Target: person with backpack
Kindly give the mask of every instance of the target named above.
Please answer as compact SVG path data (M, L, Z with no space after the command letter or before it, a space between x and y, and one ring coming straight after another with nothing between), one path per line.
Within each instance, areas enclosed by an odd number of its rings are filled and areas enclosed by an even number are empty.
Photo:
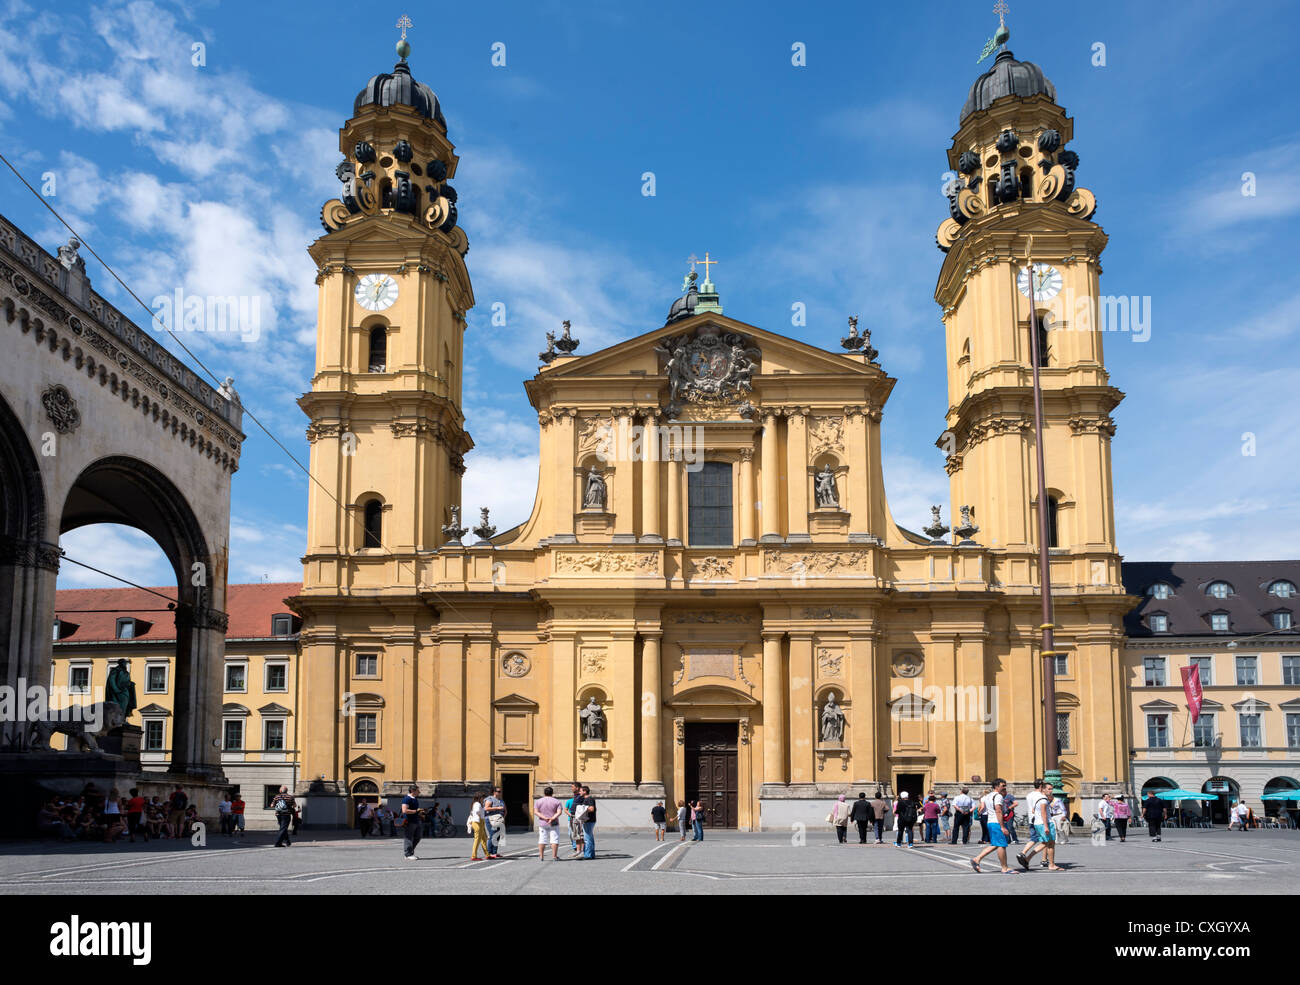
M294 798L288 791L288 787L282 784L271 805L276 817L279 828L279 834L273 847L291 847L290 832L290 827L296 807L296 802Z
M913 828L917 820L917 808L915 802L911 800L908 791L901 791L896 807L897 833L895 847L902 847L903 834L906 832L908 848L914 848Z
M1007 849L1010 839L1009 828L1003 806L1006 793L1006 781L999 777L992 781L990 792L981 799L981 813L988 818L989 845L971 860L971 865L976 873L981 873L980 862L989 855L996 851L1001 867L1002 874L1016 874L1016 870L1009 868L1007 860Z

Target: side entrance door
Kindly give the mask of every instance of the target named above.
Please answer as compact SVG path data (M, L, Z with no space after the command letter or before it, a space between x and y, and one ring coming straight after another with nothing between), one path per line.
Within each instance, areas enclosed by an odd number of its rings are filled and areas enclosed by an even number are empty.
M698 798L705 805L705 827L723 829L736 827L738 818L738 727L736 723L686 723L686 797L690 803Z

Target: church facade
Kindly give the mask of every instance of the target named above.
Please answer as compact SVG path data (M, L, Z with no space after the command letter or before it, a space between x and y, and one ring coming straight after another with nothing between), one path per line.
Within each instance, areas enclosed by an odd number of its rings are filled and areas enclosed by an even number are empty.
M948 156L953 172L936 294L946 332L949 408L934 418L951 483L950 531L938 512L922 534L899 525L886 500L880 441L893 380L857 328L832 352L726 316L710 278L689 277L665 324L595 353L579 355L566 325L525 387L538 416L541 465L534 508L525 523L500 533L459 495L471 438L460 406L465 314L475 304L452 180L459 164L436 96L401 63L367 83L341 133L340 196L321 209L326 233L309 248L320 272L316 375L300 403L310 420L309 542L295 610L302 616L298 738L310 823L348 823L354 795L375 790L394 798L415 782L425 796L458 806L474 791L501 785L514 823L525 823L542 785L584 781L601 801L602 825L644 825L655 801L702 798L713 826L752 829L818 821L839 792L973 788L996 774L1020 785L1043 773L1045 762L1036 511L1048 509L1056 632L1056 729L1066 790L1075 799L1123 789L1130 747L1121 673L1126 596L1115 539L1109 448L1120 398L1104 368L1101 331L1083 307L1060 311L1059 298L1096 298L1105 233L1091 219L1096 200L1076 183L1071 123L1039 69L1004 52L973 86ZM1035 498L1030 304L1047 323L1042 375L1048 503Z

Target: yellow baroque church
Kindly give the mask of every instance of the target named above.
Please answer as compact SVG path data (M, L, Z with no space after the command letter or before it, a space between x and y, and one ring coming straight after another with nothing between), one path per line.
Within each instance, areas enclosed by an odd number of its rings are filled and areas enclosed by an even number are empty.
M947 159L953 170L935 295L945 324L949 407L935 422L951 481L950 532L938 510L923 534L899 526L886 499L880 444L887 401L894 386L856 322L834 352L725 316L710 275L689 277L665 324L595 353L575 356L567 324L524 387L539 417L540 471L534 509L524 524L501 533L460 501L465 454L473 447L461 406L465 313L475 304L452 180L459 164L436 96L401 63L367 83L340 134L342 192L320 212L326 233L309 247L320 274L316 372L300 404L310 419L309 531L302 592L290 601L302 617L298 736L309 821L348 824L357 799L400 796L411 783L461 816L471 793L501 785L513 824L526 824L542 785L590 784L606 827L645 825L655 801L702 798L712 826L755 830L819 820L838 793L976 789L997 774L1017 788L1045 771L1045 734L1037 558L1038 510L1047 509L1055 618L1056 735L1065 787L1075 800L1123 790L1130 746L1121 675L1122 617L1134 601L1122 587L1113 516L1110 412L1122 398L1104 368L1101 333L1083 305L1058 311L1062 298L1096 298L1105 233L1092 220L1096 199L1076 183L1071 124L1042 70L1004 50L972 87ZM1037 502L1029 305L1039 309L1048 503Z

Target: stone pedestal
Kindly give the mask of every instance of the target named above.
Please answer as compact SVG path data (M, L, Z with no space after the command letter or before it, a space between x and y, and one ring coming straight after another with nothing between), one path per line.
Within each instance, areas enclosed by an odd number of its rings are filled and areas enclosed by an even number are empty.
M579 542L592 542L609 541L613 536L615 517L613 513L592 510L575 514L575 527Z

